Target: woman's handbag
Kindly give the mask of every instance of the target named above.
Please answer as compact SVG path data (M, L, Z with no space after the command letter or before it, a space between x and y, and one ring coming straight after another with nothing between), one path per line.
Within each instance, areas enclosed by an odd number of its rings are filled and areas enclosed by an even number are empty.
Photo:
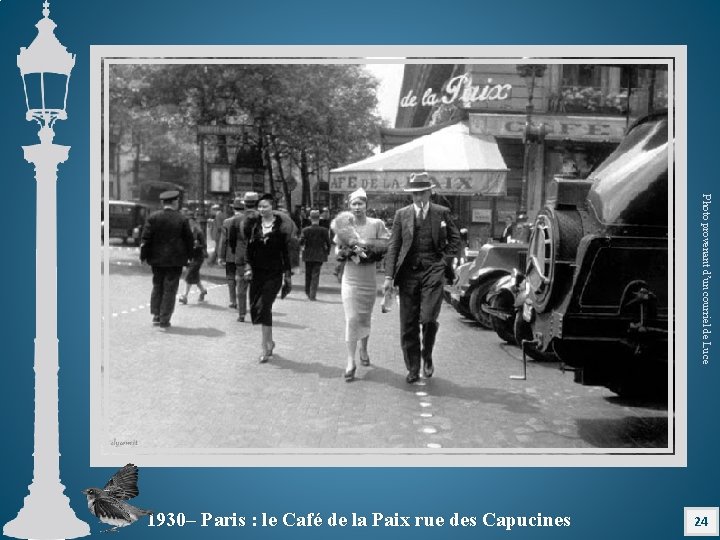
M292 285L291 278L288 276L284 276L280 294L281 299L283 299L290 293L292 289Z

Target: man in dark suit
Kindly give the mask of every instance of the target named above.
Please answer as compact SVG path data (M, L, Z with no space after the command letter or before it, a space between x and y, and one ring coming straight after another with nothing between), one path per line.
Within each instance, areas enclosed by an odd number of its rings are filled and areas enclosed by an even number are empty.
M235 272L236 294L238 314L237 322L244 322L247 314L249 284L244 275L246 270L246 262L247 240L244 233L244 224L249 215L257 215L257 207L259 199L259 193L249 191L244 194L242 201L244 211L239 211L229 222L227 227L228 239L228 265L231 260Z
M429 202L434 185L426 172L411 175L406 191L412 193L413 203L397 211L394 218L392 231L385 260L385 278L383 288L386 294L394 285L399 288L401 343L405 364L408 371L406 381L411 384L419 380L420 362L422 357L424 378L429 378L434 374L433 350L439 326L437 320L441 307L446 268L457 254L460 239L458 229L452 219L450 208Z
M321 268L323 263L327 261L329 250L330 252L330 241L329 232L327 228L320 226L320 212L317 210L311 210L309 216L311 224L301 230L300 244L304 247L303 256L303 260L305 264L305 292L308 298L312 301L316 300L316 296L318 287Z
M505 227L501 236L504 243L510 243L515 235L515 223L512 216L508 215L505 219Z
M323 207L321 212L320 214L319 225L327 229L330 229L330 222L331 222L329 209L327 207Z
M243 199L238 197L234 199L232 206L234 214L223 221L221 229L220 239L218 245L218 263L224 265L225 269L229 298L229 308L234 309L238 308L238 294L240 294L239 287L242 286L244 294L246 288L242 283L238 282L236 274L237 269L235 259L235 238L230 239L230 231L234 223L242 221L244 205ZM241 303L241 313L244 318L246 307L246 303Z
M153 316L153 324L165 328L170 327L170 320L173 312L183 266L186 266L193 249L193 236L189 222L178 210L180 192L176 191L167 191L159 194L164 208L153 213L148 217L142 233L140 251L140 260L151 265L153 274L153 286L151 296L151 312Z
M217 204L218 208L214 212L212 220L212 237L215 243L215 248L209 259L208 264L219 263L219 260L223 258L225 254L219 250L223 223L227 218L232 217L233 213L228 211L228 205L224 202L221 206Z

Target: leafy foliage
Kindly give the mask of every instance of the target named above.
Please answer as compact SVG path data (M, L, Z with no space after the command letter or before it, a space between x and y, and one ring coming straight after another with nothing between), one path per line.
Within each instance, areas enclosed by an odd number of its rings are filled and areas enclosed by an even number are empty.
M144 154L151 158L191 168L198 166L198 158L196 129L198 125L248 125L248 135L264 154L268 174L286 183L285 172L290 163L299 169L304 187L311 175L370 155L377 144L377 134L381 121L376 114L378 81L368 73L362 65L345 64L142 64L112 65L110 73L110 128L120 134L132 132L135 141L140 143ZM234 136L217 135L214 160L232 164L242 139Z

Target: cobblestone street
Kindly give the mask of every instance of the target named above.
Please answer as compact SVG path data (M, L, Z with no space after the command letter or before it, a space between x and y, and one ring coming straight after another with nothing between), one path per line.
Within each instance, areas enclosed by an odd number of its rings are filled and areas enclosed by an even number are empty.
M502 343L496 335L459 316L449 304L443 305L435 357L435 377L408 386L400 347L397 309L383 315L376 304L369 350L372 366L358 366L357 380L349 384L344 381L344 319L339 286L329 262L323 269L317 302L309 302L303 292L304 274L296 272L292 294L284 300L277 299L274 311L275 358L269 364L258 364L260 332L248 322L237 322L234 310L229 309L223 268L202 267L209 293L205 302L199 304L195 288L187 305L177 305L170 330L151 326L148 301L151 287L150 268L138 264L136 248L115 247L111 249L110 286L109 356L104 374L107 417L104 441L135 441L139 448L167 449L302 448L436 448L540 449L666 448L669 439L666 404L625 402L604 388L575 385L571 373L562 373L557 363L529 362L527 380L512 380L509 376L522 374L521 349Z

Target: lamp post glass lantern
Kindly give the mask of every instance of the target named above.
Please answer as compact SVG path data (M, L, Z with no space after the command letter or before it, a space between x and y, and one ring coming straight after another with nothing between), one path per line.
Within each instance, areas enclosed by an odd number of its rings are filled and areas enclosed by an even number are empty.
M36 230L36 331L34 364L35 376L35 422L32 484L17 517L3 526L3 533L7 536L26 539L73 538L89 535L90 531L86 523L78 519L71 508L59 476L58 375L57 298L56 186L58 165L67 160L70 147L53 144L55 121L67 119L66 109L68 85L75 58L57 39L54 33L56 25L49 17L49 1L43 3L42 18L36 25L39 33L28 48L22 47L17 58L25 93L27 121L35 121L41 126L38 135L41 143L23 147L25 160L34 165L37 184Z
M57 25L49 17L49 1L43 2L43 18L36 24L38 35L28 48L21 47L17 60L23 82L27 110L25 119L37 121L44 128L52 129L54 121L67 119L66 106L70 75L75 63L75 55L68 52L53 33Z

